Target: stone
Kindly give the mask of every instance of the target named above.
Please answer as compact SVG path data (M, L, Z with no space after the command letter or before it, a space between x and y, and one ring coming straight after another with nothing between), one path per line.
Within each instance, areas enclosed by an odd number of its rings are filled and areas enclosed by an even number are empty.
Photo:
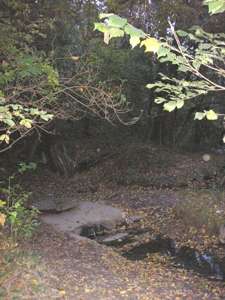
M105 228L109 229L113 229L116 225L122 223L124 220L123 216L123 212L119 209L105 204L101 202L95 202L85 201L78 204L77 208L62 212L57 214L47 213L41 215L41 220L45 223L53 226L56 230L64 232L72 233L73 234L80 235L81 231L84 226L92 226L101 225Z
M78 206L78 199L77 201L76 197L72 198L66 197L68 198L59 199L61 198L57 198L52 194L50 194L46 197L41 199L37 199L37 198L31 200L28 204L28 208L32 208L34 207L38 209L39 211L44 212L54 212L58 213L72 209Z
M91 239L95 239L96 237L104 235L106 231L106 228L102 225L100 224L96 225L97 224L90 226L82 226L80 234L80 236L86 237Z
M111 235L110 235L103 239L101 239L101 243L105 244L106 245L114 246L115 245L119 245L125 241L127 241L129 238L129 233L123 232L125 233L118 233Z

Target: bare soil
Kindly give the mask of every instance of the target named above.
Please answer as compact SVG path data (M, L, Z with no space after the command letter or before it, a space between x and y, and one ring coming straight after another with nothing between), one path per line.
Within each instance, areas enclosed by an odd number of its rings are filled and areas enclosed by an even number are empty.
M174 268L166 258L155 254L141 261L130 261L123 257L117 249L104 246L99 244L93 240L71 237L64 233L55 231L50 225L42 224L31 241L23 242L17 247L13 248L5 242L1 249L3 254L1 258L4 269L0 278L0 299L30 299L113 300L127 299L132 300L177 300L181 299L194 300L206 299L210 300L225 299L225 286L224 282L211 281L190 271ZM87 171L76 175L72 178L62 178L44 168L36 173L25 175L23 179L25 187L33 192L33 197L41 198L54 197L61 200L67 197L71 197L76 200L102 201L115 207L121 208L125 213L127 217L134 215L141 216L141 221L135 225L141 228L147 228L155 234L159 233L174 239L178 245L187 245L192 246L201 251L208 248L213 249L222 256L225 254L225 248L218 244L217 236L210 235L204 227L194 228L191 223L188 227L176 214L174 208L182 199L180 190L185 191L191 188L206 188L211 179L207 181L195 179L195 171L215 167L216 158L208 166L201 158L203 154L190 155L174 153L167 149L158 149L154 147L133 147L116 149L118 155ZM137 182L138 174L143 178L167 178L162 185L146 181L142 182ZM177 178L169 187L167 179L172 177ZM13 259L5 258L11 252ZM180 185L180 181L185 182L185 187Z

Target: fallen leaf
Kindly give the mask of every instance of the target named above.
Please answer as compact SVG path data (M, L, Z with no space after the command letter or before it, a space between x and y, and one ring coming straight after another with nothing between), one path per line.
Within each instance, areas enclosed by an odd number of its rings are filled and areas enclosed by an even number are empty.
M66 295L66 291L64 289L60 289L59 292L61 296L62 296Z
M5 223L6 219L6 215L1 213L0 214L0 225L3 227Z

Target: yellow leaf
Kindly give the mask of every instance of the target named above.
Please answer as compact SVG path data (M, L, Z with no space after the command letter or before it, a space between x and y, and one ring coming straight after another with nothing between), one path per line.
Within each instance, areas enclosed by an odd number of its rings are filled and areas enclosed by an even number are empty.
M70 59L74 61L77 61L81 58L78 56L71 56Z
M1 213L0 214L0 225L3 227L5 223L6 219L6 215Z
M39 282L35 279L32 279L32 283L33 285L37 285L38 283Z
M136 45L137 46L140 42L140 38L137 36L132 36L130 39L130 43L133 49Z
M110 36L109 32L104 32L104 42L107 44L109 44Z
M148 38L144 40L141 43L141 47L144 46L145 46L145 52L152 52L156 53L159 49L160 47L160 43L157 39L153 38Z
M66 293L64 289L60 289L59 292L61 296L67 295L66 294Z
M23 119L20 121L20 125L24 126L29 129L32 127L32 120L28 119Z
M210 111L205 111L206 115L206 118L209 120L217 120L218 119L218 115L212 110L208 110Z
M6 201L0 199L0 208L6 205Z
M3 135L0 135L0 141L5 141L8 145L9 143L9 135L5 134L1 134Z

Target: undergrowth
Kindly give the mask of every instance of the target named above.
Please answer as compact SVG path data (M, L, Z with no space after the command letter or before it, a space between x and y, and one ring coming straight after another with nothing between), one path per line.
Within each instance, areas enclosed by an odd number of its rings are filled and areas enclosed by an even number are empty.
M21 186L16 183L16 179L17 173L4 180L0 182L0 230L4 231L4 233L9 235L14 241L21 239L25 239L30 238L33 234L38 225L37 217L39 212L36 208L28 209L27 206L27 202L30 194L23 190ZM17 172L21 173L21 168L19 168ZM27 169L23 166L25 171Z

